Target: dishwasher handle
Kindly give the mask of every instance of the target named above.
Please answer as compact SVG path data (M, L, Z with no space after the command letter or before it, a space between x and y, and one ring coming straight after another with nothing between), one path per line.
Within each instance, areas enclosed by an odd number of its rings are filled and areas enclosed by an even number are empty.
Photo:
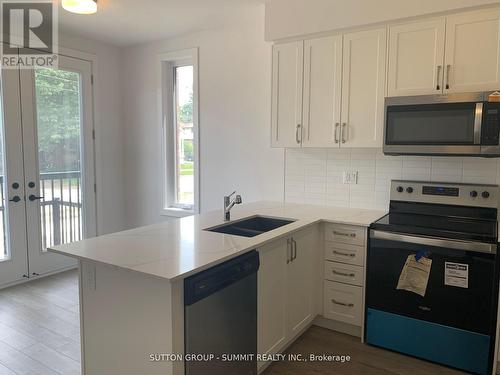
M260 264L259 259L259 253L255 250L252 251L196 274L184 280L184 305L189 306L257 272Z

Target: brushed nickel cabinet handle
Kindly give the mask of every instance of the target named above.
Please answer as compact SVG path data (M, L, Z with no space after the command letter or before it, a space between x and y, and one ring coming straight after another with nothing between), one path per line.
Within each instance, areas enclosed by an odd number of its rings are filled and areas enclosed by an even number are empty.
M355 306L354 305L353 303L346 303L338 301L334 299L331 299L331 302L338 305L349 307L351 308Z
M437 81L436 79L437 83L436 90L440 91L440 78L442 66L440 65L438 65L437 68Z
M342 143L346 143L346 140L344 136L344 130L346 129L346 125L348 125L344 122L343 124L342 122L341 133L341 141Z
M299 132L301 128L301 124L297 124L296 129L296 141L299 145L301 142L301 136L299 139Z
M333 231L333 234L343 236L354 238L356 237L356 233L347 233L335 231Z
M291 251L288 251L291 249L290 242L291 244L291 240L289 239L287 239L286 258L287 256L286 262L288 265L291 261Z
M355 274L353 273L347 273L339 272L335 270L332 270L332 272L333 274L345 277L351 277L351 278L355 277Z
M340 123L336 122L338 123L335 123L334 128L334 141L337 145L339 143L338 132L340 124Z
M334 254L343 256L348 257L355 257L355 253L347 253L341 252L334 250L333 251Z
M449 85L450 79L450 74L451 66L449 63L446 68L447 68L446 87L445 85L446 90L447 89L450 89L450 83Z

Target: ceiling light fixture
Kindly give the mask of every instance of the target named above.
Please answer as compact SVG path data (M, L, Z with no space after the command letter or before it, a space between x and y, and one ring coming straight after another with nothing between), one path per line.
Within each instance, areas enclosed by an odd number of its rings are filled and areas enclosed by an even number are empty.
M97 0L62 0L62 8L72 13L83 14L93 14L97 12Z

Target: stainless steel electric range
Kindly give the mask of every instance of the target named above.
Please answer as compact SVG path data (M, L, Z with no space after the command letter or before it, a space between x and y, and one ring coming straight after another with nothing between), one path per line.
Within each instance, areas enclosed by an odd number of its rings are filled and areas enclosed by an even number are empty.
M478 374L490 374L493 367L496 327L496 316L498 296L498 264L496 256L498 243L499 187L495 185L481 185L419 182L409 181L391 181L390 213L371 225L367 259L365 339L367 343Z

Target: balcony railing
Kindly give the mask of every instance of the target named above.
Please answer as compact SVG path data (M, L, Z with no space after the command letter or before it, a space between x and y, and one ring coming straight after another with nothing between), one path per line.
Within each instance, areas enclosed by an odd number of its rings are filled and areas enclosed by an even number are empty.
M75 241L82 239L83 228L81 174L78 170L68 172L53 172L40 174L40 193L43 198L40 201L41 246L43 250L52 245L57 245ZM3 243L0 244L0 260L7 258L8 251L7 244L7 237L5 201L9 198L4 194L4 176L0 176L0 229L3 233L1 234L0 239Z

